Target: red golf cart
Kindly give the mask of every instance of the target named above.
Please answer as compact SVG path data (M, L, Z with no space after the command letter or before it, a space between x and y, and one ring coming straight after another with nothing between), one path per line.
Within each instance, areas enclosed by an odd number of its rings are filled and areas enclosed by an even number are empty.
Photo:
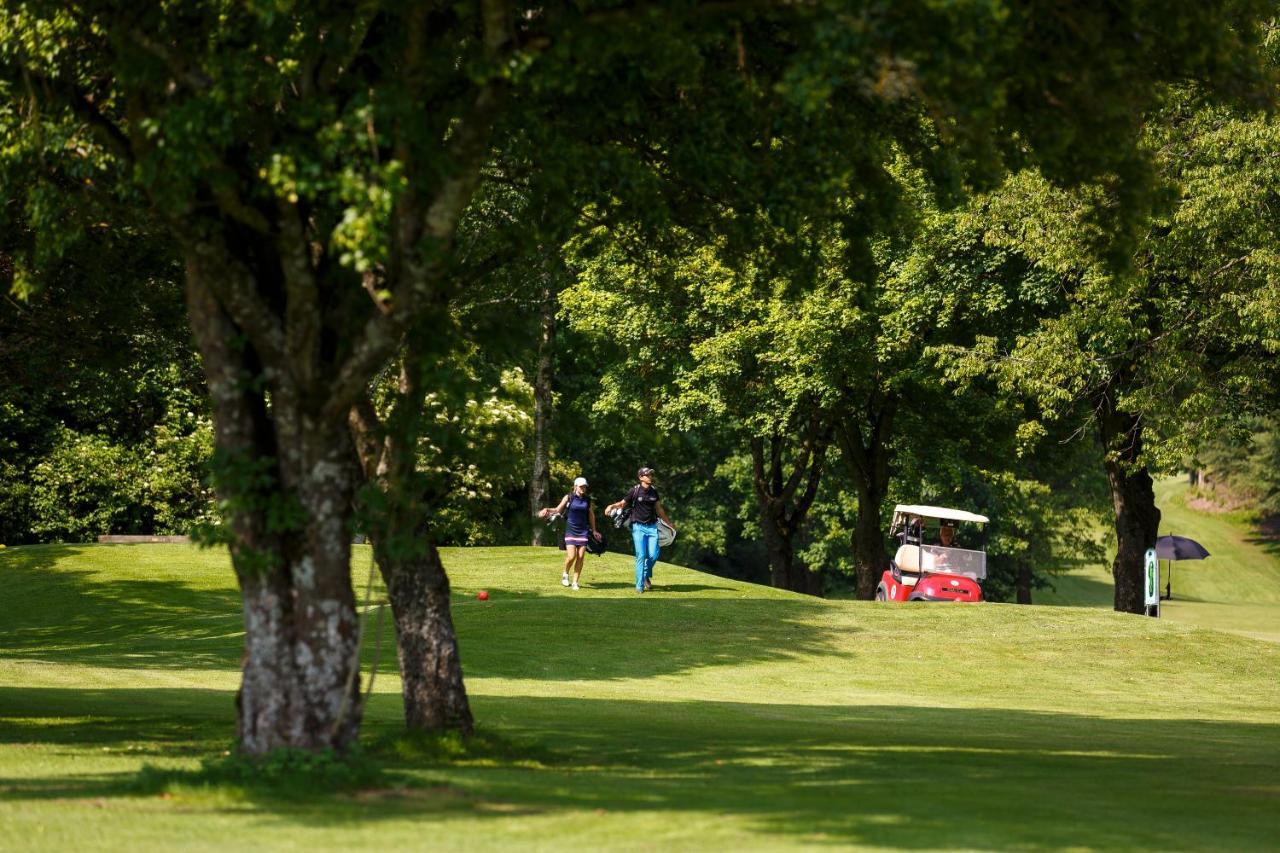
M983 600L981 585L986 575L986 563L984 526L989 520L985 516L950 508L914 505L897 505L895 509L889 535L899 543L895 555L877 588L876 601L950 601L975 602Z

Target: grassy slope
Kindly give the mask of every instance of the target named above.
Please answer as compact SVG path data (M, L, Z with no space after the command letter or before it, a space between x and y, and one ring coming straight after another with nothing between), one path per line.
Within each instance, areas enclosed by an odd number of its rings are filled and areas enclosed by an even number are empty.
M1280 643L1280 545L1263 541L1246 522L1235 516L1199 512L1186 507L1186 483L1179 479L1167 479L1156 483L1156 501L1162 513L1161 534L1175 533L1200 541L1212 555L1204 561L1181 561L1173 565L1173 599L1162 603L1162 616L1174 621L1223 630ZM1112 587L1109 564L1084 567L1054 579L1055 590L1037 593L1036 602L1081 606L1112 607ZM1162 590L1166 576L1167 564L1162 564Z
M514 746L446 762L380 748L376 755L393 783L354 794L291 801L228 785L154 784L140 767L189 768L230 743L239 649L237 602L225 556L176 546L25 547L0 553L0 582L8 593L0 615L0 848L259 846L308 849L363 845L462 848L776 848L818 843L897 848L1071 847L1149 849L1268 848L1280 834L1280 645L1089 608L894 606L817 601L660 564L655 594L631 592L629 560L591 557L581 593L559 588L558 551L478 548L446 554L458 595L455 611L473 704L483 730ZM398 729L398 687L388 634L365 730L370 743Z

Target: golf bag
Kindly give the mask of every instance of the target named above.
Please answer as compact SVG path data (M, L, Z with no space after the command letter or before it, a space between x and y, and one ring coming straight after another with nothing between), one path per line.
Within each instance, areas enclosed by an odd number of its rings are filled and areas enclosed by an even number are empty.
M589 537L586 547L587 553L599 556L607 553L607 539L603 531L600 531L600 539L597 540L594 536Z
M664 521L657 520L659 546L664 548L673 543L676 537L676 530Z
M630 517L632 508L630 504L625 504L613 513L612 517L615 528L620 529L624 527L630 527Z
M559 550L566 551L565 530L565 526L560 524L562 517L559 513L553 512L547 516L546 521L547 527L555 529L558 525L557 538L557 546Z

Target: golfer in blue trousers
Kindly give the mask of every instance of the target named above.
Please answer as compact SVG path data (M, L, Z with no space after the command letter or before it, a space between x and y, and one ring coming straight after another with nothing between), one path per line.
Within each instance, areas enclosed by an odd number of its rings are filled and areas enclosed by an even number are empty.
M606 507L606 513L611 515L621 509L629 514L635 552L635 579L637 592L642 593L652 588L652 577L653 567L660 555L658 519L674 529L662 505L658 491L653 485L654 469L642 466L637 473L638 484L621 500Z

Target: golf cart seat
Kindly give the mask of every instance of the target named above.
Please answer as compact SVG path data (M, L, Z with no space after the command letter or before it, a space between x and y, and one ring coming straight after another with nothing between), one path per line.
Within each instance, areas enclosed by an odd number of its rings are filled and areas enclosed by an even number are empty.
M920 579L922 574L909 568L904 569L902 565L895 560L890 562L890 567L892 575L895 581L905 586L914 586Z
M904 586L915 586L920 579L921 575L917 573L899 571L895 573L896 580Z
M900 571L904 573L914 573L918 575L922 570L920 564L921 549L913 544L904 544L898 548L893 561Z

